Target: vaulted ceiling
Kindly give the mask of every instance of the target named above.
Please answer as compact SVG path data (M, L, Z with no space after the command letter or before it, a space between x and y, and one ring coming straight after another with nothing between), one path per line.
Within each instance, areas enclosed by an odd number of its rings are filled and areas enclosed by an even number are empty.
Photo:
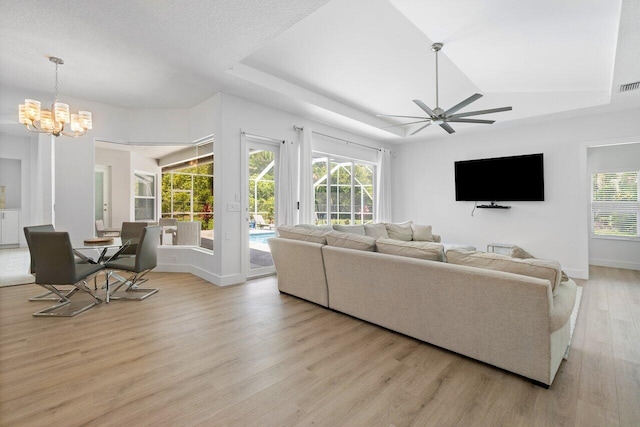
M383 119L376 114L419 115L423 113L411 100L418 99L435 108L435 59L430 47L433 42L445 43L439 57L439 102L445 110L476 92L485 95L463 111L509 106L514 110L481 117L496 120L496 125L456 124L457 132L472 132L486 126L499 126L605 110L640 106L640 91L618 92L621 84L640 81L640 2L633 0L539 0L532 2L501 0L335 0L153 1L136 0L111 2L0 0L0 84L49 92L53 86L53 67L46 58L54 55L66 60L60 71L60 93L129 108L189 108L221 91L228 92L370 137L396 142L443 136L443 130L433 126L414 136L407 136L416 126L388 127L404 121ZM15 114L2 104L1 117Z

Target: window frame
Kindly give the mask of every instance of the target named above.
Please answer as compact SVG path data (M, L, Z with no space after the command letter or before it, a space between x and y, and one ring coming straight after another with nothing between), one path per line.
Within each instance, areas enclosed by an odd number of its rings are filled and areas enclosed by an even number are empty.
M617 240L640 241L640 171L636 170L615 170L613 171L603 171L591 172L589 181L590 189L590 237L594 239ZM602 201L594 200L594 181L597 175L610 174L626 174L631 173L636 174L636 201ZM636 236L629 236L609 234L595 234L596 213L603 211L614 213L635 213L636 217Z
M158 207L157 205L158 203L157 199L158 195L158 182L157 175L153 173L139 170L134 170L134 178L133 182L134 186L133 193L133 199L134 221L146 221L153 222L157 221ZM137 190L137 176L143 176L152 177L153 181L152 190L153 188L153 196L140 196L136 194ZM138 211L136 207L136 203L138 199L145 200L153 200L153 218L138 218Z
M376 190L378 169L376 163L369 161L317 151L312 151L312 173L315 160L321 158L325 159L325 163L327 175L325 184L327 188L325 205L326 211L317 211L315 202L316 186L312 189L314 196L314 212L316 216L316 225L323 221L327 224L332 224L333 215L336 214L336 221L340 221L340 216L349 212L350 215L349 220L349 225L358 225L376 222ZM331 200L332 188L334 185L332 181L331 164L349 163L350 185L350 211L341 211L338 199L335 200L336 209L334 212ZM371 212L366 214L372 216L370 221L363 218L362 205L360 213L355 211L356 205L356 187L366 187L361 183L356 183L355 169L357 165L370 167L372 172L371 193ZM345 186L345 184L335 184L338 186ZM323 215L324 219L320 219L319 215ZM356 221L362 221L358 224Z

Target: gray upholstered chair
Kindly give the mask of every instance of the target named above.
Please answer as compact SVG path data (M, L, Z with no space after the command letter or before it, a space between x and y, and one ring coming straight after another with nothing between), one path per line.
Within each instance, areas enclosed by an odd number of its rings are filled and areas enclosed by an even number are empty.
M121 239L123 243L123 249L119 252L118 256L128 255L133 257L136 253L137 247L142 235L144 229L148 224L145 222L123 222L121 230ZM112 260L116 258L118 257L113 257Z
M34 254L31 248L31 234L37 232L52 232L56 230L52 224L43 224L45 225L25 226L23 229L27 246L30 252L30 272L33 276L36 272ZM58 296L52 292L49 291L28 299L31 301L54 300L53 301L59 300ZM74 250L75 260L76 263L88 263L88 258L84 255Z
M30 246L35 264L35 283L57 296L58 303L37 312L32 316L54 316L71 317L91 308L102 302L91 290L87 285L86 281L104 269L104 265L85 263L76 263L68 232L41 231L30 234ZM72 301L71 297L78 291L84 291L92 297L88 305L86 300ZM68 292L58 289L64 285L70 285L74 288Z
M134 257L124 257L108 261L105 265L108 270L114 270L107 275L107 290L109 299L142 300L157 292L159 289L143 289L138 287L147 280L144 276L157 265L157 249L162 228L159 226L148 226L143 229ZM126 278L120 277L114 271L122 271L131 273L130 277ZM116 277L118 281L113 289L110 289L109 281L111 277ZM126 287L125 291L117 292L122 286Z

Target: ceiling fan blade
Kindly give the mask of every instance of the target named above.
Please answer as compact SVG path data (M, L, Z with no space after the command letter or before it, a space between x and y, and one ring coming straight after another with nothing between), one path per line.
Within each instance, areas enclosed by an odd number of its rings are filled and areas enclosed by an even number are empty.
M468 112L452 115L446 118L451 119L455 119L463 117L471 116L476 115L488 114L498 112L509 111L513 110L511 106L507 107L504 107L491 109Z
M445 116L446 116L457 111L461 109L480 98L484 95L477 93L476 93L456 105L445 112Z
M392 127L396 127L414 124L428 122L426 121L431 122L431 119L424 119L422 120L411 122L393 125L382 127L381 129L391 128Z
M446 122L452 122L471 123L488 124L492 124L496 121L492 120L488 120L472 119L451 118L450 118L446 120L448 121Z
M416 100L418 99L412 101L417 105L424 111L432 118L436 117L436 114L425 104L420 100Z
M429 119L429 117L412 116L396 115L388 115L378 114L375 116L380 117L386 117L405 118L426 119Z
M444 122L440 124L440 128L441 127L445 130L450 134L455 133L455 131L448 123Z
M430 120L428 123L411 133L410 135L414 135L430 125L431 125L432 122Z

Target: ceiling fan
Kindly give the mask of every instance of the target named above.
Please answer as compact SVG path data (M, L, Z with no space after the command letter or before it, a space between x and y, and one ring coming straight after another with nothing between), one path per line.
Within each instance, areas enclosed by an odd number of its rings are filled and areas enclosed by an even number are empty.
M446 131L450 134L456 132L448 123L466 123L493 124L495 120L467 119L466 117L512 110L512 106L453 114L482 97L482 94L477 93L469 97L446 111L439 107L438 90L438 53L443 47L443 43L434 43L430 48L435 52L436 58L436 108L430 109L425 103L416 99L412 101L425 112L427 116L380 115L377 117L390 117L416 119L421 119L416 121L391 126L402 126L423 123L425 124L410 134L413 135L419 132L433 123L437 123Z

